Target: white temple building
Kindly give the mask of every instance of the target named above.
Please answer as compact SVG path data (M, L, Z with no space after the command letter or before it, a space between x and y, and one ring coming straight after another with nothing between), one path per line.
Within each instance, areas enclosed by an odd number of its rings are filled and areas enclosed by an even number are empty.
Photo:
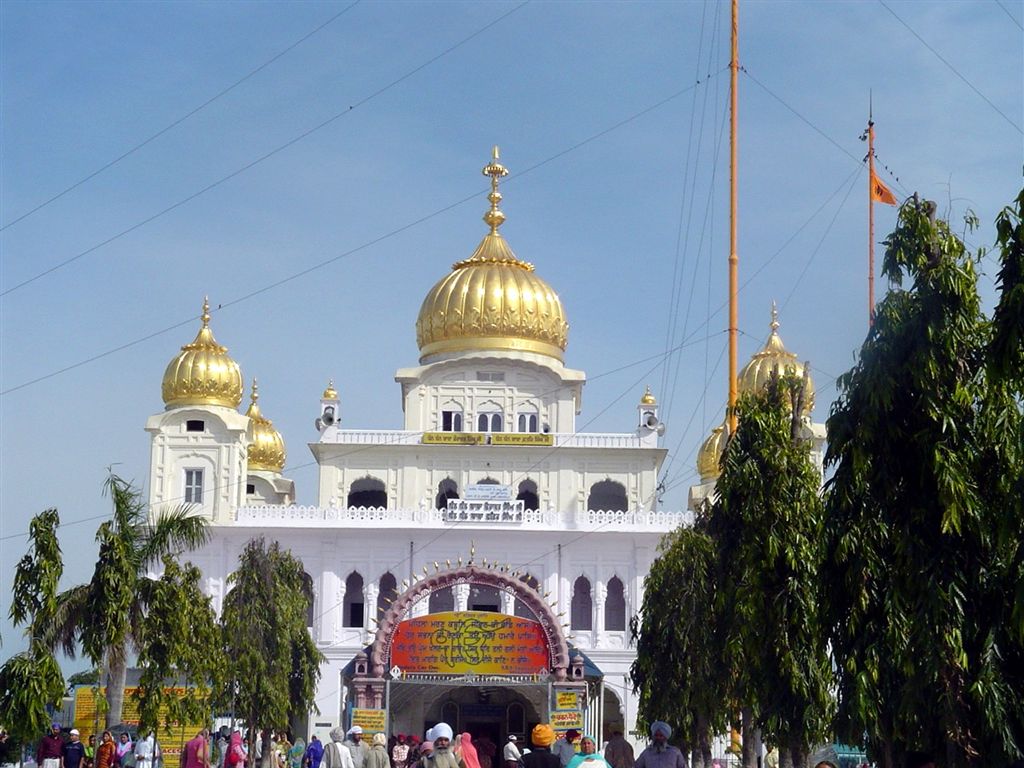
M629 619L642 603L644 581L663 534L693 519L690 511L660 509L657 484L665 456L658 402L648 389L621 413L622 433L578 433L586 374L565 365L569 323L557 293L515 254L501 233L499 179L507 173L495 154L483 171L492 181L486 233L476 249L428 290L416 321L419 364L396 371L404 415L403 430L345 430L344 381L330 384L309 406L316 425L309 448L318 464L317 505L296 506L294 483L285 476L285 442L259 408L255 380L245 413L241 368L214 339L205 305L199 334L168 363L161 390L166 407L145 423L152 440L149 486L152 510L185 501L211 521L212 543L191 554L218 611L242 547L256 535L277 541L302 560L315 594L308 613L310 632L325 658L309 732L323 736L334 725L371 721L381 711L391 732L420 733L440 719L498 742L553 717L607 738L613 731L633 731L637 704L630 685ZM804 368L782 345L774 317L769 342L744 370L741 391L759 387L773 367ZM691 490L691 509L712 494L725 432L719 428L700 449L701 484ZM806 422L820 466L823 427Z

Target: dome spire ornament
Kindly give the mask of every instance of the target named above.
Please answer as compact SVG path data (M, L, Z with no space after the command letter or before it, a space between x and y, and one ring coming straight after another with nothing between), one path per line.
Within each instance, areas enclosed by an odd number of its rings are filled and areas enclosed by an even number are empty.
M502 197L498 189L499 179L508 175L509 171L499 163L500 153L498 145L494 145L492 152L492 159L482 170L483 175L490 177L491 181L491 191L488 196L491 206L490 210L484 214L483 220L490 228L492 235L498 235L498 228L506 221L506 216L498 207Z
M243 391L241 373L238 365L227 353L227 348L218 344L210 327L209 297L204 297L200 329L192 342L181 347L180 353L168 363L162 383L162 396L167 407L192 406L219 406L236 409L241 402Z

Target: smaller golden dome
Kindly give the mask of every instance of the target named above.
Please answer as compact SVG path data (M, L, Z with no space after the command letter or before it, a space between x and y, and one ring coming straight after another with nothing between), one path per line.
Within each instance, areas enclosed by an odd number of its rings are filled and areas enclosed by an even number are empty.
M167 365L162 384L162 397L168 407L192 405L210 405L237 408L242 398L242 380L239 366L227 353L227 348L217 343L209 326L210 315L208 298L204 298L201 327L194 341L181 347L181 352Z
M334 383L332 378L327 387L323 392L322 399L329 400L338 400L338 393L335 388Z
M702 483L710 482L717 479L720 474L720 462L728 437L724 423L714 428L708 438L702 443L697 456L697 467Z
M252 385L251 403L246 413L250 420L248 428L248 469L275 472L281 472L286 462L286 450L282 436L273 426L272 422L261 414L257 401L259 397L257 382L254 377Z
M653 395L651 391L649 386L646 386L645 392L641 398L640 403L643 405L656 405L657 403L656 399Z
M759 352L755 353L740 373L738 379L738 390L740 394L751 394L762 391L771 377L773 372L777 370L780 376L788 373L803 378L806 366L798 360L797 356L787 350L778 334L779 323L777 309L773 301L772 309L771 332L765 345ZM808 371L802 416L808 416L813 409L815 396L813 381Z

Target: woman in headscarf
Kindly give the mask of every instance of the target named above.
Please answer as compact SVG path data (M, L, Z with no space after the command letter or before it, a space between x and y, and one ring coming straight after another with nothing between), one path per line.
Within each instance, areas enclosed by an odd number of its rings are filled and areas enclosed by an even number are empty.
M597 751L597 743L593 736L588 735L584 735L580 742L580 752L571 759L567 768L609 768L609 764Z
M459 747L457 751L458 756L460 757L466 768L481 768L478 752L472 741L472 736L468 731L459 735Z
M127 732L122 732L120 736L119 742L116 748L115 760L115 764L121 766L127 766L131 760L134 745L131 741Z
M289 768L302 768L302 763L306 748L305 740L299 736L288 752L288 756Z
M371 743L371 747L365 759L363 768L391 768L387 750L387 736L383 733L378 732L373 735Z
M242 735L239 730L235 730L230 734L224 763L227 768L238 768L246 763L246 753L242 741Z
M101 742L96 749L95 758L95 768L112 768L116 755L116 746L113 740L110 730L102 732Z

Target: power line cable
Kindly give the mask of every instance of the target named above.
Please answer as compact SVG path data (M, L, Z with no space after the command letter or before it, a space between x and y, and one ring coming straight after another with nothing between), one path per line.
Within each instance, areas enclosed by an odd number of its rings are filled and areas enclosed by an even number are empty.
M350 249L219 305L215 312L243 302L355 254L442 214L484 194L488 190L484 188L408 223ZM510 183L634 121L707 82L711 78L726 70L723 68L707 78L675 92L664 98L515 174L509 176L505 183ZM1 397L94 362L194 322L198 316L191 316L186 319L63 367L0 391Z
M361 0L353 2L275 55L252 70L199 105L158 131L92 172L0 227L0 233L49 205L112 167L173 129L277 61L355 7Z
M894 17L923 45L951 71L1018 132L1024 134L1024 130L1010 118L989 98L960 72L931 45L926 41L883 0L877 1Z
M1004 12L1013 22L1018 28L1024 31L1024 26L1006 7L1001 0L994 0Z
M197 191L108 238L1 292L0 297L7 295L61 269L66 266L171 212L245 172L338 120L405 81L437 61L453 52L490 29L528 4L531 0L525 0L500 16L386 85L357 101L344 110L335 114L224 176L208 184Z

